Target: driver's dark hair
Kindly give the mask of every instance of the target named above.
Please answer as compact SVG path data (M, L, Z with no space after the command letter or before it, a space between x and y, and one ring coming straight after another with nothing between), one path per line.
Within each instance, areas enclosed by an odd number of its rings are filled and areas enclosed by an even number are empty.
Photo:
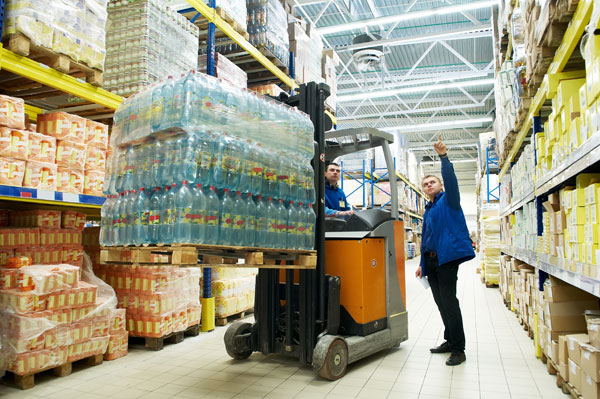
M333 165L339 167L341 166L337 163L330 161L326 161L325 170L326 171L327 171L330 165Z
M428 178L432 177L436 179L441 183L441 179L437 176L433 175L427 175L423 177L422 182L422 184L424 180Z

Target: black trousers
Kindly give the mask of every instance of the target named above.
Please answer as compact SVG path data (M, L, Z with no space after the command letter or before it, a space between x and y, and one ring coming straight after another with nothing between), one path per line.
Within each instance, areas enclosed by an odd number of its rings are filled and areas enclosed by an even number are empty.
M438 258L425 257L425 263L427 276L433 296L440 313L445 328L444 333L444 339L449 342L453 352L460 352L465 350L465 337L461 312L458 299L456 295L457 287L457 275L459 266L459 262L450 262L438 267Z

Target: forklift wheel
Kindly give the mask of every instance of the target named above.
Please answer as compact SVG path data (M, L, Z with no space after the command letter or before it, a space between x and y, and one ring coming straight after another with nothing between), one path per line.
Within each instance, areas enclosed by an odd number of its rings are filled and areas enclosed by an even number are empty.
M246 359L251 355L253 351L245 347L240 348L239 342L236 342L236 337L239 335L246 334L251 332L252 324L248 323L239 322L235 322L228 328L224 336L224 341L227 353L234 359L238 360L242 360Z
M345 342L341 339L335 339L330 343L325 360L319 372L319 376L332 381L336 380L344 376L346 372L348 363L348 350Z

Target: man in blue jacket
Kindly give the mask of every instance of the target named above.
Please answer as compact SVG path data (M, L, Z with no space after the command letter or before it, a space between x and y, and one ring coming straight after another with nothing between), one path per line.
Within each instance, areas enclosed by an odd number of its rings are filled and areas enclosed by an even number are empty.
M340 178L341 171L340 166L336 163L330 162L326 164L325 180L325 213L326 217L337 217L349 215L356 213L350 208L345 195L342 189L337 185Z
M446 154L446 147L443 143L440 135L434 147L440 158L443 184L438 177L429 175L424 178L422 184L424 193L428 196L430 201L426 206L423 221L420 265L416 272L417 277L427 277L444 325L444 343L437 347L430 349L431 353L452 353L445 364L452 366L460 364L466 360L465 351L465 338L462 318L459 302L456 296L457 278L458 269L460 264L475 257L465 219L460 203L460 196L458 182L453 167Z

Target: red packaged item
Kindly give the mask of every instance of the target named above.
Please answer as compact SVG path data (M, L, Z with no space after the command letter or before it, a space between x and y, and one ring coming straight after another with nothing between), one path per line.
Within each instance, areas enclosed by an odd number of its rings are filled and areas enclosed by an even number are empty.
M28 154L27 156L28 160L42 162L55 163L56 159L57 141L56 137L51 136L38 133L30 132L28 140Z
M57 185L57 165L48 163L44 163L32 161L27 161L23 183L23 187L49 190L56 191Z
M23 99L2 95L0 95L0 125L17 129L25 129L25 120L24 103Z
M29 132L37 132L37 124L28 122L26 122L25 130L27 130Z
M78 246L64 246L62 252L62 261L63 263L76 266L81 267L83 263L83 256L84 252L82 247Z
M0 228L0 247L12 247L35 246L39 246L40 240L40 230L36 228Z
M81 246L82 242L82 231L77 229L61 229L62 238L61 239L62 245L69 246Z
M0 157L0 184L13 186L20 187L23 185L24 176L26 171L26 161L9 158Z
M83 144L85 133L86 120L78 116L62 112L54 112L48 114L38 115L38 122L37 129L39 133L41 133L53 136L60 140L70 140L76 143Z
M57 171L57 191L78 194L83 194L84 177L84 173L83 169L79 169L66 167L58 166Z
M84 144L66 140L58 140L57 144L56 159L56 164L60 166L75 168L83 170L85 165L86 147Z
M31 266L32 264L32 260L30 257L24 256L20 256L18 257L12 257L7 259L6 266L8 268L13 268L15 269L27 266Z
M8 258L16 256L15 255L15 249L13 248L0 248L0 266L3 267L6 265Z
M83 193L87 195L98 196L103 196L103 186L105 175L104 171L85 171L84 189Z
M72 211L63 211L62 216L62 220L61 227L67 229L78 229L83 230L85 226L86 220L86 215L78 212Z
M44 247L51 247L62 246L64 238L63 231L59 229L40 229L40 245Z
M88 145L86 150L85 165L85 169L88 170L105 171L106 161L106 151L103 149Z
M13 289L17 287L18 269L6 269L0 268L0 290L9 289Z
M3 156L23 160L27 160L28 150L28 138L29 132L12 128L0 127L0 152Z
M35 210L31 211L17 211L9 213L9 221L11 226L20 227L34 227L55 228L59 228L60 226L61 211L49 210Z
M108 146L108 125L86 119L85 139L84 143L101 149L106 150Z

